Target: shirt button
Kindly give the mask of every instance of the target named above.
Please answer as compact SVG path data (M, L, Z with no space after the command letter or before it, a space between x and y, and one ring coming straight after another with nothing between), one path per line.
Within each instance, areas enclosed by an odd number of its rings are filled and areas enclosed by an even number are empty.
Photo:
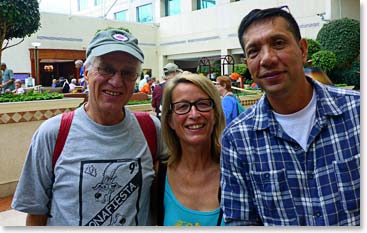
M315 215L316 217L320 217L321 215L321 213L320 212L316 212Z
M264 174L265 179L266 178L269 178L270 174L269 176L269 173L268 173Z
M308 174L308 179L313 179L314 177L314 175L312 174Z

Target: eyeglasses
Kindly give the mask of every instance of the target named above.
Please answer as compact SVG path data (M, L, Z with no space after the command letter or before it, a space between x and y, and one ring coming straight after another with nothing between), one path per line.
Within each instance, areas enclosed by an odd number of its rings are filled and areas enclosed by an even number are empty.
M109 78L113 77L118 71L115 70L115 69L108 67L96 67L99 74L104 77ZM121 70L120 73L121 77L122 77L127 80L132 82L137 80L139 74L133 71L125 70Z
M176 114L181 115L189 113L191 110L192 106L195 106L196 109L201 112L207 112L213 109L214 108L214 104L212 99L201 99L194 102L183 101L177 102L171 104L171 110L173 110Z

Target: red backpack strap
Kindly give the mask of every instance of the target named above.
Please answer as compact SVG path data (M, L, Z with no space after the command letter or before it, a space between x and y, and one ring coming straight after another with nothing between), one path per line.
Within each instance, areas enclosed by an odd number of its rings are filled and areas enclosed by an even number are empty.
M74 111L70 111L72 112L66 112L62 114L62 116L58 134L54 150L52 160L52 170L54 170L55 165L62 151L68 135L70 129L74 114Z
M153 161L155 161L157 146L157 141L156 130L155 125L152 118L150 117L149 113L141 112L134 112L134 116L135 115L144 134L145 138L147 142L152 155Z

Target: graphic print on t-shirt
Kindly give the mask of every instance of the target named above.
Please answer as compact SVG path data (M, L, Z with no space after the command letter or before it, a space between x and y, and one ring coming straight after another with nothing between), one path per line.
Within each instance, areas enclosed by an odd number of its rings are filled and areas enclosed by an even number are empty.
M140 159L123 159L121 160L101 160L85 161L81 162L79 193L80 199L80 216L79 225L93 226L124 225L130 223L138 224L137 219L137 215L139 211L139 201L142 181L142 177Z

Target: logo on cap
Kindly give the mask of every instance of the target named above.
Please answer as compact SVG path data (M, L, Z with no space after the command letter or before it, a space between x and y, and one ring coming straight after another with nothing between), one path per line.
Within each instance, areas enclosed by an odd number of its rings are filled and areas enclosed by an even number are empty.
M122 34L117 34L113 35L113 37L115 40L122 41L127 41L129 38Z

